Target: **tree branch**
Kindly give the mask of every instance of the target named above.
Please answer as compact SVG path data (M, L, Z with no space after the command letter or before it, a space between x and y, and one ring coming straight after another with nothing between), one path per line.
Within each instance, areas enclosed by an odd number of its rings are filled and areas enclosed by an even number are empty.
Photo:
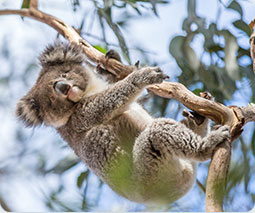
M218 124L228 124L231 128L232 141L241 134L243 125L248 122L255 121L255 104L240 108L236 106L227 107L219 103L202 98L195 95L180 83L169 82L165 82L161 84L150 86L148 89L152 91L157 95L167 98L173 98L179 101L192 110L196 111L200 114L208 117L213 120ZM127 66L114 59L106 59L104 54L103 54L94 48L86 41L80 37L76 30L59 19L43 12L37 9L38 4L37 0L31 0L29 9L11 10L0 10L0 15L15 14L31 18L44 23L50 26L69 41L80 45L88 59L93 62L101 65L108 71L115 75L120 80L136 69L136 66ZM222 207L224 191L224 182L229 165L231 152L230 145L226 143L217 147L214 152L208 174L206 190L206 211L222 211Z
M30 3L29 7L31 8L38 9L38 0L31 0Z
M225 188L227 177L231 156L231 143L227 142L221 144L216 147L212 156L211 162L209 168L206 187L206 207L205 205L206 212L223 212L223 207L222 209L225 192Z
M0 207L2 207L5 211L10 212L12 212L8 205L6 203L2 198L0 195Z

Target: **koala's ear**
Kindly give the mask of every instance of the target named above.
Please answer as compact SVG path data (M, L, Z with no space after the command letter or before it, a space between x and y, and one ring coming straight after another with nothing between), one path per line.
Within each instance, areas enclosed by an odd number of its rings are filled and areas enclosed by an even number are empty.
M21 120L22 120L27 127L34 127L42 124L43 120L40 114L40 105L37 99L36 100L36 96L33 97L33 96L26 95L19 101L16 107L16 116Z

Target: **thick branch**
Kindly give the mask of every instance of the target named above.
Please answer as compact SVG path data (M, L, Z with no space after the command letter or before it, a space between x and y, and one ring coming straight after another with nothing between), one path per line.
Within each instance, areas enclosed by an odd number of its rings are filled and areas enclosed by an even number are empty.
M223 212L223 209L222 209L224 197L225 187L231 155L231 143L226 142L219 145L215 148L212 158L208 173L206 188L206 212Z
M190 109L198 113L211 119L218 124L222 124L231 126L231 130L232 140L233 140L240 135L242 127L244 123L243 109L238 107L227 107L222 104L202 98L196 95L190 91L183 85L179 83L175 82L163 82L162 84L154 85L148 88L153 92L158 95L165 98L173 98L177 100ZM255 115L255 107L250 107L249 111L251 115L252 111ZM246 120L248 121L248 117Z
M227 107L219 103L202 98L196 95L190 91L183 85L179 83L175 82L163 82L162 84L156 85L151 86L149 89L158 95L165 98L172 98L177 100L190 109L196 111L196 112L213 120L217 123L220 124L228 124L230 127L234 121L234 118L232 110L231 110Z

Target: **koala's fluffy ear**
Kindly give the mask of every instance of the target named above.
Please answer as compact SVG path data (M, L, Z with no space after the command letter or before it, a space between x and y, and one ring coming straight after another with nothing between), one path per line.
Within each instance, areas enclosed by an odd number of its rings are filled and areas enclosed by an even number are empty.
M43 67L46 66L58 65L62 64L66 64L70 63L71 64L81 64L86 61L85 60L85 56L80 46L74 43L65 43L58 41L57 40L54 44L48 45L44 51L40 56L39 59L40 63Z
M42 124L43 120L40 114L40 105L38 101L36 96L30 95L29 93L21 99L18 103L16 107L16 116L21 120L22 120L27 127L34 127Z

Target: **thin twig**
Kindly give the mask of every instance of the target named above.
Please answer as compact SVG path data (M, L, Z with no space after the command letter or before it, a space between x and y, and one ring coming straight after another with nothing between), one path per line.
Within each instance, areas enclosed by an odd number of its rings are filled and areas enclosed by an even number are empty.
M204 193L206 193L206 189L202 183L197 179L196 178L196 182L197 184Z

